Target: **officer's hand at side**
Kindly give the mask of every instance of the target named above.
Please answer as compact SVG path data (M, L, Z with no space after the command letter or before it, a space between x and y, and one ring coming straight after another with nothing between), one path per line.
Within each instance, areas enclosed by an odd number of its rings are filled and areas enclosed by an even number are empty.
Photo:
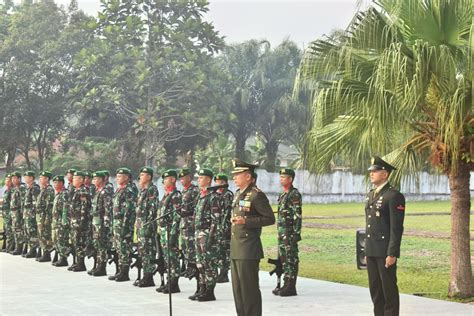
M245 222L245 217L240 216L236 216L232 218L232 223L236 225L244 225L246 221Z
M396 263L397 258L393 256L387 256L386 259L385 267L388 268Z

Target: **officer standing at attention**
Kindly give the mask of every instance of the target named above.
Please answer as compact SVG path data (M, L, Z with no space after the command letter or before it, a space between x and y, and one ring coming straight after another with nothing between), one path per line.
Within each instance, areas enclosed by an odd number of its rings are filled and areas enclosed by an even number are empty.
M238 315L262 315L262 306L261 293L259 287L259 263L263 256L263 250L260 238L261 232L263 226L272 225L276 222L272 209L266 196L261 190L256 187L255 182L256 175L254 170L258 167L235 158L234 162L233 178L236 185L239 189L237 190L233 204L232 216L231 243L231 271L233 292L236 309Z
M371 165L368 170L370 171L370 181L376 187L367 194L365 211L366 215L366 240L365 247L369 285L371 296L374 306L374 315L399 315L399 294L397 285L396 268L397 259L400 255L400 246L404 228L403 226L405 211L405 199L403 195L389 184L388 179L392 171L397 169L378 157L373 157Z

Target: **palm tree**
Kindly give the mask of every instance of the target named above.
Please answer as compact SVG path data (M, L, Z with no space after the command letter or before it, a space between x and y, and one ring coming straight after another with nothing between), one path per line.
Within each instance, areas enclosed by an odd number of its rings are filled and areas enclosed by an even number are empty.
M339 36L313 42L307 51L300 67L296 89L311 88L314 94L312 105L313 124L308 136L308 165L312 171L324 171L336 155L351 156L354 167L359 168L375 153L387 153L385 157L394 163L400 171L392 175L392 182L399 183L403 173L412 174L420 169L426 162L444 172L449 178L451 201L451 271L448 294L452 297L469 297L474 295L470 245L470 173L474 168L474 123L472 97L472 48L473 42L473 0L379 0L363 12L357 14L346 31Z

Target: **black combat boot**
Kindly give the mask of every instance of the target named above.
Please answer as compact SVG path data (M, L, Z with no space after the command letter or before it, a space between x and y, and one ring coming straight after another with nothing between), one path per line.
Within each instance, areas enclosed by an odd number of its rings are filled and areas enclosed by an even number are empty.
M153 274L151 273L144 273L143 278L139 281L137 286L140 287L148 287L155 286L155 284L153 278Z
M28 245L26 242L24 245L24 249L23 247L21 256L24 257L25 257L28 252Z
M72 271L76 272L80 272L87 271L84 260L84 257L77 257L77 262L75 266L72 270Z
M170 283L171 284L166 286L162 293L166 294L172 293L180 293L180 289L178 283L178 278L172 278Z
M197 300L201 302L209 301L213 301L216 300L214 293L214 286L212 287L206 287L206 289L202 295L198 296Z
M30 250L23 256L26 258L36 258L37 256L37 252L36 247L30 247Z
M120 274L120 268L119 268L115 275L112 275L108 277L108 280L115 281L115 280Z
M39 258L36 260L39 262L50 262L51 260L51 256L49 251L48 250L44 250L43 255Z
M219 283L225 283L229 282L228 273L228 269L223 269L220 273L218 277L217 278L216 282Z
M58 251L55 250L55 254L52 260L52 265L54 265L58 260L59 254L58 256Z
M199 283L198 285L199 289L200 290L193 295L189 297L189 299L194 300L198 300L198 298L204 294L206 290L206 285L203 283Z
M9 252L13 255L21 255L22 253L23 248L23 244L19 243L17 243L16 248L11 252Z
M288 281L288 285L280 290L279 292L279 296L285 297L290 296L295 296L297 295L296 288L296 277L294 278L290 278Z
M199 280L197 280L197 284L195 293L192 295L188 297L191 300L196 300L198 296L202 294L201 290L201 286L200 285Z
M53 265L57 267L63 267L68 266L68 264L67 257L63 256L61 256L59 260L55 263Z
M166 284L163 283L159 286L161 287L156 288L156 291L160 293L162 293L165 288L167 287L167 282Z
M42 256L42 249L43 248L37 247L36 259L34 260L39 261L39 257L40 259Z
M115 279L115 281L118 282L128 281L130 280L129 275L129 266L127 265L123 265L122 264L120 273Z
M98 262L96 269L95 268L92 274L94 276L106 276L106 262L100 262L99 264Z

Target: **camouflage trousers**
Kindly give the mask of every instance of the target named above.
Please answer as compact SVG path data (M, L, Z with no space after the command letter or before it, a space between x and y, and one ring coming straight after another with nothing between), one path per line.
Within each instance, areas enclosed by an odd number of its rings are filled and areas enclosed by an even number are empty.
M219 254L219 244L217 240L210 240L209 235L209 230L203 230L196 233L196 258L197 266L200 272L200 278L199 282L206 285L207 287L214 288L216 284L218 274L218 270L219 264L217 259Z
M137 233L138 253L141 259L142 263L142 268L144 273L152 273L155 268L155 263L153 262L156 258L156 254L157 252L155 238L146 236L144 229L140 229Z
M24 231L24 225L22 216L21 212L11 212L12 224L12 232L13 230L14 239L17 245L21 243L27 242L26 241Z
M220 238L219 239L219 249L218 247L219 255L219 267L220 271L228 271L230 268L230 239L231 233L230 231L228 232L224 232L222 233Z
M37 226L36 217L32 212L31 210L25 210L23 214L24 229L26 240L27 243L30 248L39 246L38 245L38 230Z
M179 237L179 232L175 232L171 231L169 237L169 246L168 243L166 229L167 228L161 229L160 239L161 245L163 249L164 260L166 264L166 266L170 268L170 273L169 277L172 278L178 279L180 275L179 254L179 247L178 243ZM169 263L168 260L168 255L169 257Z
M116 249L118 256L118 262L120 266L130 266L130 258L132 246L132 243L131 238L122 238L120 234L115 232L114 231L113 238L113 248Z
M108 229L102 225L100 218L93 217L92 222L92 244L96 252L97 263L103 263L107 261L107 251L109 247L109 242L108 235L109 237Z
M180 228L181 234L180 233L181 241L181 249L188 264L191 263L195 263L196 259L195 237L194 220L194 216L189 216L181 218Z
M12 217L9 211L8 212L4 212L3 216L4 222L4 230L6 238L7 245L10 245L14 243L15 239L14 235L13 222Z
M85 257L85 249L87 245L87 236L88 230L83 227L88 225L72 225L70 234L71 238L72 248L74 249L76 257L81 258Z
M39 244L42 249L45 250L52 250L53 246L51 234L52 234L51 229L51 222L47 217L42 215L43 214L36 214L36 219L38 231Z
M69 232L68 228L59 224L52 223L52 228L52 233L51 231L52 242L57 253L62 257L66 257L69 253L70 249L69 248Z
M299 261L298 252L299 254L298 248L298 244L295 242L288 242L286 237L284 238L279 238L278 246L279 252L279 257L283 268L284 276L291 279L296 277L298 273L298 265Z

